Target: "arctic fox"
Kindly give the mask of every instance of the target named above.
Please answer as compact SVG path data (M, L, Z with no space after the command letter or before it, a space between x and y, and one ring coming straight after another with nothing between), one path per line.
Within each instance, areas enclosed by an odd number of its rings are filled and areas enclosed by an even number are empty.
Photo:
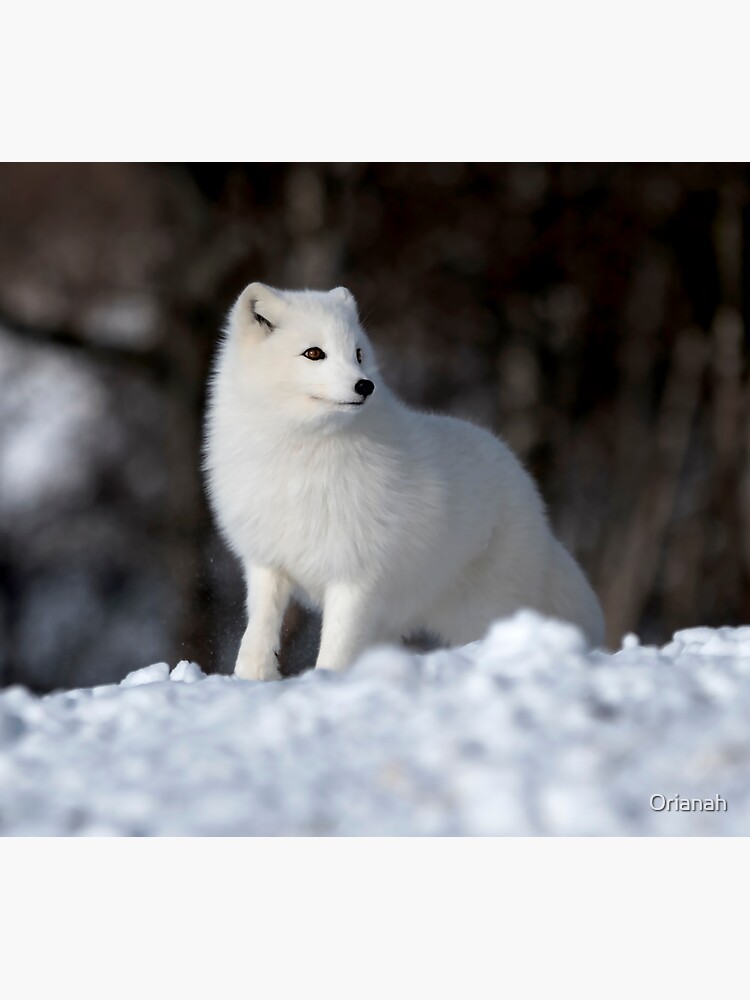
M359 320L355 299L345 287L327 291L282 291L254 282L242 292L231 311L210 388L205 461L211 505L225 538L245 567L249 619L234 672L246 679L277 679L282 618L291 595L324 612L317 667L338 670L348 667L365 647L380 642L397 642L412 631L427 630L449 644L463 644L482 637L490 623L524 606L578 624L594 645L603 642L603 618L599 603L578 565L551 533L536 486L507 446L489 432L457 418L412 411L382 382L371 344Z

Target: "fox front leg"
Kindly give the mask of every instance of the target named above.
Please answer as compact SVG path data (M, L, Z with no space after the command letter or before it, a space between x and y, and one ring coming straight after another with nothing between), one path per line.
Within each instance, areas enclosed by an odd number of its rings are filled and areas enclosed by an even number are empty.
M279 679L278 656L282 620L291 595L292 582L285 574L270 568L251 565L246 571L248 592L247 601L249 621L240 646L235 668L235 676L250 680L268 680Z
M334 584L327 589L324 600L321 642L316 668L332 670L342 670L349 667L375 636L375 623L371 617L371 598L365 591L352 584Z

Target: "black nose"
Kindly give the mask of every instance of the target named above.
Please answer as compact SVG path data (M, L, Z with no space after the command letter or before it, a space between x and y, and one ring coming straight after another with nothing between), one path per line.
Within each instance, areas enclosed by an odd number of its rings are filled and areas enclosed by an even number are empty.
M354 391L364 397L371 395L375 388L372 381L365 379L361 379L354 385Z

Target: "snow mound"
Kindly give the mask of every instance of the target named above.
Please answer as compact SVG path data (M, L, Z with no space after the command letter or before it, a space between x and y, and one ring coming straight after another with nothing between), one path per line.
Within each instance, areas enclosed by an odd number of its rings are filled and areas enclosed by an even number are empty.
M37 697L17 686L0 693L0 832L5 834L260 835L749 834L750 826L750 628L684 629L662 648L643 646L631 635L616 654L589 650L576 628L523 612L495 624L483 641L422 656L387 647L370 650L346 673L310 672L297 678L266 684L203 674L195 663L155 664L132 673L120 684ZM725 800L726 811L652 809L653 797Z

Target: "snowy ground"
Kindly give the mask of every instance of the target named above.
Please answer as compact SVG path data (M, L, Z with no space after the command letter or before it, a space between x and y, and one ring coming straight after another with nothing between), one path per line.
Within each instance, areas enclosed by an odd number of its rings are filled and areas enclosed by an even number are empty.
M750 628L688 629L663 648L639 646L633 637L614 655L588 651L575 629L522 612L495 625L483 643L420 656L393 649L372 650L345 675L311 672L295 679L265 684L203 674L194 664L154 665L133 673L121 684L35 697L17 686L0 693L0 832L7 834L440 834L750 834ZM652 795L726 799L726 812L654 812L649 803Z

